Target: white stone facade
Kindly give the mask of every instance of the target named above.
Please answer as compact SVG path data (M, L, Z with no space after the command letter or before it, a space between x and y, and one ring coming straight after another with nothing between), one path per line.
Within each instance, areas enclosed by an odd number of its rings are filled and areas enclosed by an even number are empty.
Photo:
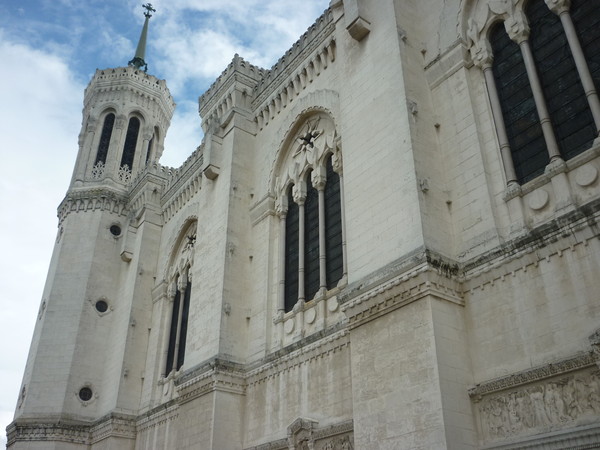
M525 0L333 0L329 8L271 70L259 69L237 56L199 101L205 140L179 169L158 164L174 106L165 82L130 67L97 71L86 91L78 157L71 185L59 209L59 230L14 421L8 428L8 449L351 449L600 448L600 228L600 139L566 161L554 153L550 130L541 119L550 161L543 173L524 183L517 183L494 84L488 30L501 22L526 54L528 41ZM284 306L287 190L302 204L307 185L326 186L325 165L330 164L340 180L343 274L332 288L322 284L312 299L302 296L289 312ZM132 117L141 123L130 166L122 155ZM545 0L568 28L569 1ZM107 115L115 117L104 160L98 156ZM582 75L592 116L598 95Z

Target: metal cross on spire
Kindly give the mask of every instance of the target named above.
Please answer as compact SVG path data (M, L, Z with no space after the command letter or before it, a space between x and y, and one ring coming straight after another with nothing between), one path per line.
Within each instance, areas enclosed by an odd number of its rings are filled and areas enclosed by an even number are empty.
M136 67L137 69L144 68L144 72L147 72L148 64L144 61L146 45L149 19L152 17L152 13L157 12L150 3L141 5L147 11L144 12L145 20L141 35L138 44L134 58L128 62L128 65Z

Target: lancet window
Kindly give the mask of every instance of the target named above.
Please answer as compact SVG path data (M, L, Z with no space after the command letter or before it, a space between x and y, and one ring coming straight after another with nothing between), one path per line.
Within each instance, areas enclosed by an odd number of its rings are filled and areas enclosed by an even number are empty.
M475 8L474 17L488 17L483 23L471 18L468 32L474 61L484 72L508 183L524 183L541 174L550 162L570 159L591 147L600 130L600 103L597 92L600 81L600 0L540 0L496 2L480 0Z
M196 223L192 222L181 235L176 249L173 254L171 265L169 286L167 294L168 300L166 313L166 329L164 351L165 362L163 376L167 376L173 372L179 371L184 365L192 288L192 273L191 268L193 264L194 249L196 237Z
M121 161L120 165L122 169L131 171L132 170L136 147L139 134L140 126L140 120L136 117L131 117L129 121L128 128L126 134L123 150Z
M342 209L341 155L339 144L331 119L326 114L317 114L309 119L297 132L283 166L286 172L279 180L278 208L281 222L280 231L280 291L279 308L285 312L289 312L299 303L310 301L320 293L324 294L329 290L336 287L345 274L343 218Z
M97 152L96 159L94 165L100 163L105 166L113 129L115 121L115 113L108 113L105 117L103 126L98 147Z

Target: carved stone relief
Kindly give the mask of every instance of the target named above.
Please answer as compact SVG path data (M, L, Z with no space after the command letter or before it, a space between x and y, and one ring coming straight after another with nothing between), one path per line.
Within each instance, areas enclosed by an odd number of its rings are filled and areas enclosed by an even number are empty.
M543 433L598 419L600 415L600 371L596 369L558 377L535 384L521 387L484 397L480 402L476 403L485 442L495 441L521 435Z

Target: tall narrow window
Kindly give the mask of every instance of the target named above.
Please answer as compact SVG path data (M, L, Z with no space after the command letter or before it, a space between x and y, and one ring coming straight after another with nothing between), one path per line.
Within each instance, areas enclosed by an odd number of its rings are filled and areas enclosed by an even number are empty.
M579 75L565 34L559 17L551 11L543 0L536 0L528 2L526 14L530 24L530 41L537 69L560 151L564 159L568 159L589 148L596 135L595 125Z
M109 147L115 120L115 114L109 113L105 118L102 130L98 147L96 159L94 165L99 163L105 164L106 162Z
M500 100L514 166L517 178L520 183L528 181L541 174L549 161L547 150L528 77L519 46L509 38L502 23L495 26L490 35L490 41L494 57L493 71Z
M140 125L140 121L137 117L132 117L129 122L125 140L121 162L120 166L131 170L133 166L133 162L139 133Z
M187 330L191 291L191 281L189 281L185 287L183 295L179 289L177 289L174 297L171 318L171 324L169 332L169 341L167 351L167 358L165 370L165 376L174 370L178 370L183 366L185 354Z
M305 233L304 248L305 280L305 295L307 301L311 300L318 291L320 283L319 254L319 199L317 189L312 186L310 172L307 176L307 194L305 202L305 224L304 229Z
M286 217L285 248L285 312L291 311L298 300L299 242L299 207L294 201L292 193L292 186L290 186L288 192L288 209Z
M179 334L179 344L177 358L176 370L178 370L183 366L185 353L186 343L187 330L189 311L190 300L192 284L190 279L187 284L185 289L185 293L183 297L183 307L181 320Z
M326 175L327 179L324 195L325 200L326 258L326 281L328 290L335 287L343 275L342 218L341 209L340 178L333 168L331 155L328 157L326 167Z
M180 291L177 289L173 302L171 318L171 323L169 335L169 341L167 353L167 357L165 375L167 375L173 370L174 362L175 349L177 337L180 302Z

